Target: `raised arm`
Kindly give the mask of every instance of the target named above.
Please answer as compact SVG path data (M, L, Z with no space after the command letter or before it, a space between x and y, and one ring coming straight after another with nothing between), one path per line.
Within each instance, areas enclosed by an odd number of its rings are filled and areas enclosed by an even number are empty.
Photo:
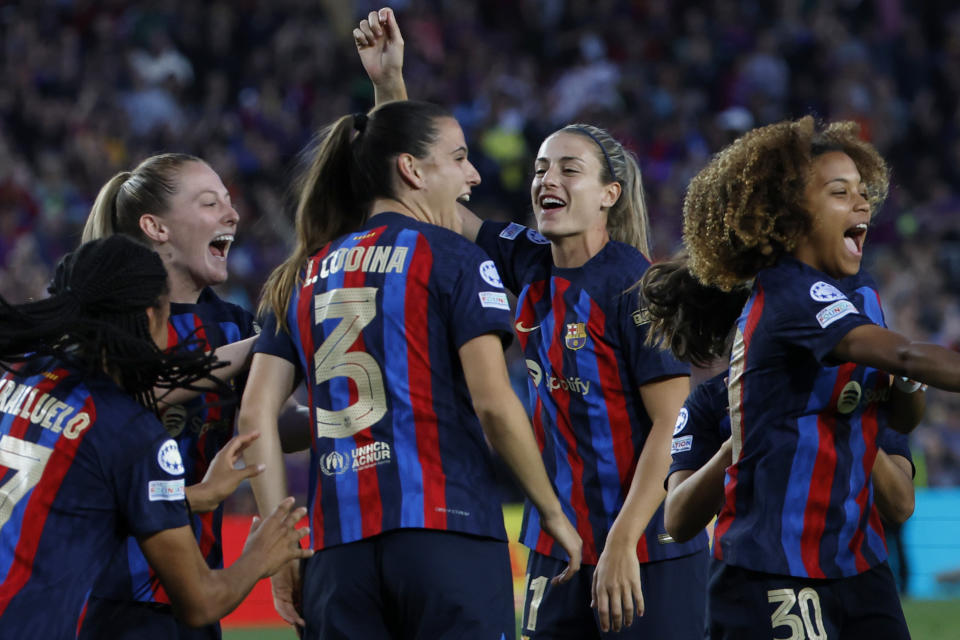
M210 374L221 382L226 383L249 367L251 351L257 336L251 337L218 347L214 352L216 359L228 364L215 370ZM157 399L158 408L162 409L170 405L182 404L207 391L217 391L216 384L210 380L202 380L195 383L196 390L179 388L169 389L157 388L154 393Z
M261 522L256 517L241 557L226 569L212 571L207 565L196 543L192 529L187 526L164 530L139 539L140 546L171 599L175 614L189 626L201 626L214 623L236 608L260 578L269 576L288 563L312 555L312 551L299 548L298 540L308 533L308 528L295 529L295 524L304 516L305 508L293 509L293 498L286 498L270 516Z
M375 103L378 105L391 100L407 100L407 93L402 74L404 43L392 8L383 8L376 12L370 12L367 19L363 20L353 32L354 40L364 68L374 86L375 94Z
M602 631L617 631L631 624L635 615L642 615L644 608L637 554L637 544L651 518L665 497L663 486L671 461L670 448L672 433L680 410L689 392L689 377L680 376L657 381L641 386L639 390L644 405L652 421L652 427L639 457L633 479L623 506L610 530L595 571L592 588L592 606L596 607Z
M500 340L495 334L485 334L472 339L460 347L459 354L474 407L484 432L496 452L501 456L539 512L543 528L564 548L570 559L567 568L552 580L556 583L568 581L580 567L582 548L581 538L564 514L560 503L550 483L525 410L511 387Z

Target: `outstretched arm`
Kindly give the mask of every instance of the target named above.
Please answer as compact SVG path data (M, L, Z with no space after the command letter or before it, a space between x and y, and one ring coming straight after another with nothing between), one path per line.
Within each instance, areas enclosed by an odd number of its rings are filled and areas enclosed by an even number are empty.
M190 626L201 626L214 623L237 607L259 579L269 576L288 563L312 555L313 551L300 548L298 541L309 532L306 528L296 529L295 525L305 514L305 508L293 509L293 497L284 500L272 514L262 521L255 518L241 557L229 567L221 570L210 570L196 543L192 529L188 526L164 530L139 539L140 546L171 599L176 615Z
M580 567L582 548L581 538L565 515L546 473L530 424L523 406L510 385L500 340L495 334L484 334L468 341L460 347L459 354L474 407L484 432L493 447L514 474L523 490L539 511L543 528L564 548L570 559L567 568L553 582L566 582Z
M689 392L689 377L679 376L644 384L639 390L644 405L652 421L652 427L639 457L633 479L622 508L610 530L594 574L591 606L596 607L602 631L617 631L632 624L634 616L642 615L644 608L637 554L637 544L647 525L665 497L663 486L671 461L670 448L672 433L678 415Z
M376 12L370 12L368 18L362 21L353 32L354 40L364 68L374 86L376 106L392 100L407 100L407 93L402 74L404 43L392 9L383 8Z
M222 382L228 382L249 367L251 351L257 336L251 337L218 347L214 352L217 359L228 364L212 371L211 376ZM158 387L154 391L159 409L178 404L182 404L207 391L218 391L215 383L210 380L200 380L194 384L197 390L179 388L167 389Z

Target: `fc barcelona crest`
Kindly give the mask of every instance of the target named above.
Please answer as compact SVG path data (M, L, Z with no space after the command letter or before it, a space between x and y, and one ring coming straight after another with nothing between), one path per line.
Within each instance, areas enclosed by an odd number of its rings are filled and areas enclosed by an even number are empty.
M566 323L565 345L568 349L575 350L581 349L586 343L586 324L582 322Z

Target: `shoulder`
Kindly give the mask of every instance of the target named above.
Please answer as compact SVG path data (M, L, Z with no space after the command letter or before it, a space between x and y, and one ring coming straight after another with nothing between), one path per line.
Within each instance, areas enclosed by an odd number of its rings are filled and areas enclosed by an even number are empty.
M226 319L234 319L239 323L252 322L254 318L253 314L249 311L241 306L223 299L212 289L207 286L201 293L198 303L207 306L221 318Z

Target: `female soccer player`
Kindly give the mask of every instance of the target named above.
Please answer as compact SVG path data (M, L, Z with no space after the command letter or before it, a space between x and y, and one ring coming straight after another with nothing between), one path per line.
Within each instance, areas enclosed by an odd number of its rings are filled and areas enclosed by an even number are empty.
M907 638L908 633L878 527L874 527L870 475L877 453L876 404L868 401L888 385L888 373L909 378L897 381L903 392L916 391L922 382L960 392L960 355L934 345L919 344L880 326L844 292L839 280L857 274L871 217L887 194L887 166L872 146L858 138L854 123L836 123L821 129L810 117L752 130L725 149L691 182L684 206L684 239L693 273L702 283L727 290L754 278L749 299L736 324L729 379L733 463L727 471L724 500L716 528L714 553L724 564L709 586L711 638L756 638L793 633L816 637ZM903 430L904 424L891 419L891 426Z
M644 344L645 328L635 291L628 291L647 269L647 224L639 169L634 158L604 130L588 125L569 125L550 135L539 148L530 194L539 232L516 224L483 223L463 207L463 233L491 255L507 287L519 296L515 326L530 374L533 423L548 473L582 539L584 571L569 584L553 585L548 582L565 560L564 552L540 526L541 514L527 507L520 539L531 549L522 631L530 637L592 638L614 630L622 637L702 638L707 565L706 533L685 544L674 543L666 534L662 523L663 480L670 465L669 444L676 417L689 390L687 366ZM353 33L360 55L380 101L405 96L401 72L403 42L391 10L370 15Z
M227 281L227 257L240 219L218 174L201 159L185 154L169 153L149 157L130 172L120 172L102 187L82 234L85 241L121 233L149 244L160 254L169 273L171 309L168 340L173 344L191 339L200 340L202 349L216 349L218 357L231 363L216 375L229 382L247 368L256 329L251 313L218 297L210 287ZM245 479L258 472L258 468L233 469L233 465L248 442L247 438L232 440L236 401L212 391L200 394L179 390L159 395L164 426L179 445L188 485L186 491L197 541L211 569L223 564L221 535L222 501ZM171 615L168 598L132 537L96 584L88 606L81 635L83 640L109 636L114 639L218 639L221 634L218 622L205 629L188 629Z
M581 543L549 483L523 408L510 386L501 345L511 334L508 302L495 266L476 246L457 235L457 200L467 198L480 177L467 158L467 148L458 122L444 110L428 103L400 101L384 104L370 113L343 117L323 131L300 190L295 251L267 280L262 305L269 316L257 344L240 414L240 432L257 429L263 436L244 453L248 463L267 462L267 472L252 482L261 512L269 512L285 493L275 426L279 406L302 377L309 391L313 433L309 506L316 556L306 564L301 596L296 565L273 581L277 609L288 622L305 626L306 638L513 638L515 621L506 538L487 440L503 458L543 516L543 526L571 558L562 580L578 569Z
M292 498L259 525L255 522L241 558L226 570L209 570L194 539L184 499L184 467L176 444L164 431L154 412L153 387L190 384L206 376L217 361L200 350L160 351L167 346L168 284L163 262L153 251L127 238L115 237L85 244L58 265L49 298L13 307L0 298L0 359L10 370L0 378L0 628L5 638L74 638L82 608L97 575L133 534L156 571L178 614L190 625L210 624L235 608L256 582L291 559L310 556L295 543L307 532L293 529L304 509L292 510Z

